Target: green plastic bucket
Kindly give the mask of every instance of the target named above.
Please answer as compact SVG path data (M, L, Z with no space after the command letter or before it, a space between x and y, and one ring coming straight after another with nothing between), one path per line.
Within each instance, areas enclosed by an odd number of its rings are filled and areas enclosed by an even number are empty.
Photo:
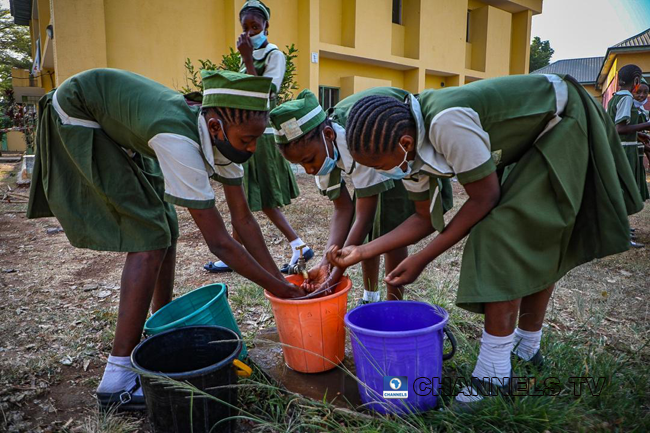
M172 329L188 326L199 325L213 325L222 326L232 330L241 337L241 333L237 325L227 299L227 288L225 284L217 283L198 288L176 299L159 310L146 321L144 329L145 335L150 336ZM239 358L244 359L247 355L246 345L244 343Z

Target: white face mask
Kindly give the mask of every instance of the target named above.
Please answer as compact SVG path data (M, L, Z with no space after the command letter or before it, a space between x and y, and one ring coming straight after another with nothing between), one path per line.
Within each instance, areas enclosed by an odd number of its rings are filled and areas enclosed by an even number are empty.
M395 167L389 170L376 170L381 174L391 179L400 180L408 176L411 172L412 166L412 162L408 162L407 161L408 153L405 149L400 143L399 145L405 153L404 160L399 164ZM406 161L407 163L407 167L406 171L402 171L401 167Z
M636 100L633 101L635 107L638 108L645 106L645 104L648 102L648 98L644 99L646 100L640 102Z

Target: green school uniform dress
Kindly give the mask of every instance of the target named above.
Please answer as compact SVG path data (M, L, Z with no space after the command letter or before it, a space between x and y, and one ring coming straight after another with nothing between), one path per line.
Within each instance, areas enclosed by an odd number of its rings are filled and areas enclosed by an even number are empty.
M622 124L630 124L634 125L642 122L640 115L640 110L635 106L633 96L628 90L622 90L613 95L608 104L607 111L615 125ZM636 132L625 134L619 134L622 146L633 173L639 190L643 200L647 200L647 188L642 159L639 159L639 144L638 137Z
M650 190L649 192L646 176L646 172L644 164L644 146L642 142L638 142L637 151L638 149L638 170L635 174L635 178L636 178L640 189L640 193L643 201L650 199ZM645 123L649 121L650 117L649 112L642 107L638 107L639 114L637 123Z
M181 94L140 75L116 69L93 69L73 76L40 100L35 163L27 217L32 218L56 216L72 246L104 251L136 252L167 248L178 236L178 223L173 204L202 210L214 206L215 196L209 181L210 177L226 184L242 184L243 168L229 161L214 148L204 118L197 107L189 107Z
M475 182L516 162L501 187L501 197L497 206L471 230L464 250L456 305L470 311L482 313L486 302L515 300L547 288L576 266L594 259L625 251L629 248L628 215L640 211L643 205L614 127L602 108L572 78L553 75L530 75L505 77L480 81L460 87L426 91L410 101L418 132L417 156L412 169L417 179L404 181L407 189L432 196L432 225L439 231L444 229L439 196L430 192L430 179L456 176L461 184Z
M269 126L258 140L255 153L244 165L244 186L251 211L259 211L265 208L278 208L290 204L292 199L299 197L299 189L290 165L282 156L276 146L273 134L273 129ZM270 109L275 108L277 101L277 94L283 81L286 67L285 55L274 44L268 43L266 47L254 50L253 55L255 70L258 75L272 78L272 88L270 100ZM246 73L246 68L243 64L239 72Z

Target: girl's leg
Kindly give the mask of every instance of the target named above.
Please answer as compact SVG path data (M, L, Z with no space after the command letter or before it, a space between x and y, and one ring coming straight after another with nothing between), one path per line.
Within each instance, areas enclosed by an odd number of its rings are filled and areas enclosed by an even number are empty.
M160 286L157 282L161 274L161 266L166 258L169 248L151 251L128 253L122 273L118 317L112 351L97 391L98 395L119 393L131 390L136 382L137 374L131 370L130 355L135 346L139 343L145 321L155 289L161 288L160 297L165 290L162 280ZM141 387L133 394L142 397ZM162 273L164 278L166 271Z
M153 313L172 301L175 275L176 253L176 241L174 241L170 247L168 247L164 258L161 267L155 286L151 308Z
M380 259L380 255L372 258L362 261L362 269L364 290L369 292L373 292L378 291L378 282Z
M496 387L508 385L511 372L511 363L510 358L513 345L514 329L521 299L509 301L485 303L485 328L482 335L480 349L475 368L471 375L486 383L485 389L495 393ZM466 388L456 396L456 400L466 403L482 400L482 396L478 395L476 391Z
M520 307L519 316L518 328L527 331L537 331L541 330L545 315L548 303L555 287L554 283L546 289L528 296L522 298Z
M520 306L518 327L515 331L514 348L515 353L522 359L526 361L532 360L539 350L542 333L542 327L547 307L555 285L552 285L546 289L523 298ZM538 362L543 358L539 358Z
M384 255L385 261L385 274L387 275L399 265L403 260L407 258L408 254L408 248L404 247L393 250L389 252ZM386 300L403 300L403 287L398 286L394 286L387 284L387 293Z
M151 251L128 253L122 274L118 318L112 352L112 356L129 356L134 347L139 343L144 325L161 267L167 253L167 249Z
M289 242L292 250L292 257L289 263L290 265L294 265L298 260L300 256L299 246L306 245L298 236L279 208L263 208L262 210L272 223L279 229ZM310 248L303 248L303 254L307 253Z
M289 242L296 240L298 236L289 223L282 212L279 208L263 208L262 210L269 219L282 233L286 237Z

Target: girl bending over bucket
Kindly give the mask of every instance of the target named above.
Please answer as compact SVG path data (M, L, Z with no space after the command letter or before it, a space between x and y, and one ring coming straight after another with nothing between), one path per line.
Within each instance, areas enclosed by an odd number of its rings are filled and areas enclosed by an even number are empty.
M387 233L398 226L414 213L414 206L409 200L401 180L382 174L373 168L354 163L347 145L345 128L350 108L361 98L372 95L402 100L408 95L406 91L394 88L380 87L364 91L343 100L333 109L329 118L320 106L315 95L308 90L302 91L296 100L290 101L271 111L270 118L275 131L275 140L283 156L292 163L303 165L308 174L314 175L321 194L328 197L335 206L331 222L328 245L360 245L367 237L371 239ZM320 263L310 270L306 286L311 291L322 285L329 286L338 282L345 270L341 268L332 269L324 256ZM378 283L379 255L363 261L364 302L379 301ZM390 272L409 255L405 245L385 253L386 273ZM402 300L401 287L387 284L387 300ZM349 175L353 185L355 200L351 198L343 179L343 172Z
M280 297L304 296L304 291L286 282L270 256L258 225L248 208L241 183L243 171L240 165L255 152L256 139L264 133L268 119L268 96L272 80L232 72L202 71L204 90L203 109L188 106L180 94L140 75L115 69L94 69L73 76L40 100L35 162L27 217L32 218L56 216L72 245L79 248L127 253L122 275L117 325L111 356L96 394L102 408L121 403L121 409L144 409L144 401L135 373L123 367L130 367L129 355L140 339L150 305L154 312L171 301L174 282L178 225L174 204L187 208L213 253L224 259L234 270ZM230 237L215 204L215 196L209 181L210 177L222 183L235 230L248 235L244 238L245 249Z
M572 268L594 259L626 251L630 245L628 215L643 209L639 193L612 121L571 76L533 75L490 79L455 88L425 91L417 97L409 96L403 101L383 96L367 96L355 104L347 120L346 137L352 158L358 163L403 179L406 188L428 193L416 202L416 213L390 233L362 246L331 247L327 255L333 265L343 268L394 249L413 244L435 231L439 233L422 251L405 259L384 280L395 287L414 282L429 263L469 234L463 257L456 304L469 311L485 314L485 327L470 389L458 395L456 401L470 405L497 390L482 378L497 378L507 385L511 374L510 352L538 366L544 360L539 351L543 318L555 283ZM444 224L441 199L436 179L456 176L470 197L448 224ZM500 182L503 167L516 163L505 180Z

